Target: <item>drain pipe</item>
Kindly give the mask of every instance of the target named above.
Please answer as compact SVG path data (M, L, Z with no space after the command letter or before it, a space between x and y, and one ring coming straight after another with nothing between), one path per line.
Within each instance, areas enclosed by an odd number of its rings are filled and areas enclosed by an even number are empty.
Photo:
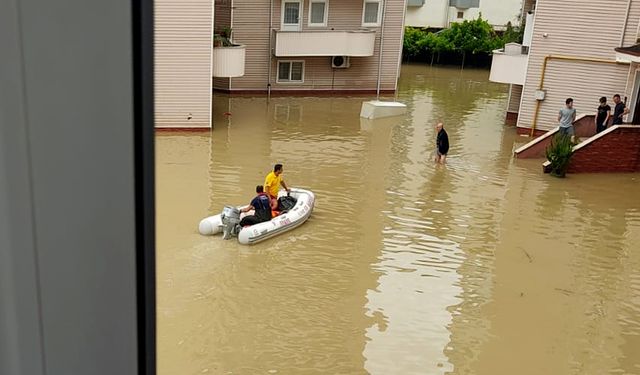
M545 77L549 59L550 60L559 60L579 62L600 63L606 64L621 65L628 65L628 63L623 62L619 62L615 60L610 60L594 58L589 58L569 56L555 55L547 55L544 59L542 69L538 90L543 90ZM541 100L537 100L534 116L531 129L530 136L533 137L535 132L540 109L541 104Z
M272 55L273 57L272 51L273 45L272 47L273 33L273 1L275 0L270 0L269 26L269 52L268 50L269 55L268 74L267 89L268 93L267 98L269 102L271 95L271 86L272 64Z
M621 32L621 36L620 40L619 47L623 47L626 30L628 23L630 11L632 0L628 0L627 8L625 17Z
M379 56L378 69L377 82L376 95L376 99L378 102L380 98L381 78L382 62L384 41L383 43L384 33L384 28L386 12L386 0L383 0L382 16L380 30Z

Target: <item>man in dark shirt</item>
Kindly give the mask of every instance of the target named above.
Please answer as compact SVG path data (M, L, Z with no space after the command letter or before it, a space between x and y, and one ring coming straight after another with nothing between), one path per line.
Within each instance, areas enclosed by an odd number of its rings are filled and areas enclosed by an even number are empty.
M600 97L600 103L597 109L596 118L596 129L597 133L598 133L606 129L611 112L611 107L607 103L606 97Z
M254 215L249 215L244 217L239 223L241 227L248 226L271 220L271 201L268 195L265 193L262 185L257 185L256 190L257 196L251 201L250 205L242 209L241 208L241 212L247 212L254 210Z
M619 94L615 94L613 98L614 104L615 102L615 107L613 117L613 125L621 125L623 122L623 116L627 114L628 112L628 107L627 109L625 105L621 100L621 98Z
M443 129L443 125L441 122L436 125L437 136L436 141L436 162L444 164L446 160L446 158L449 148L449 141L447 132Z

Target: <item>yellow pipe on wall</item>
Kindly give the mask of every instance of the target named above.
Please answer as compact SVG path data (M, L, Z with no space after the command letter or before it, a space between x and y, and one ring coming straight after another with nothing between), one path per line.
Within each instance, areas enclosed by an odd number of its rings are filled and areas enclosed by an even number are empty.
M549 59L550 60L559 60L580 62L601 63L605 64L624 65L629 65L629 62L620 62L615 60L611 60L595 58L577 57L573 56L555 55L547 55L544 59L542 69L538 90L543 90L544 86L544 82ZM537 100L530 136L533 137L535 132L540 109L541 104L541 100Z

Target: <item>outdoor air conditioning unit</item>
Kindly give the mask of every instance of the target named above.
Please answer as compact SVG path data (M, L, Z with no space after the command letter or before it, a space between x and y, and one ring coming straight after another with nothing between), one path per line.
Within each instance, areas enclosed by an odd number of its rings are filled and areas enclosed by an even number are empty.
M349 56L334 56L331 58L331 62L332 68L336 68L340 69L343 68L347 68L350 66L349 61Z

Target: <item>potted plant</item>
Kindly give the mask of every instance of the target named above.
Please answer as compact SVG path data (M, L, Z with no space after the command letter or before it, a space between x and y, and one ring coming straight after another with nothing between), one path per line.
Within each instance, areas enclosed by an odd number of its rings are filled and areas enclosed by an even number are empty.
M574 145L569 136L560 134L556 134L553 138L550 145L547 148L545 153L547 158L550 163L550 173L554 176L563 178L566 174L573 151L573 147Z
M235 44L231 42L231 39L232 29L228 27L224 27L219 33L215 33L214 36L214 47L230 47L235 46Z

